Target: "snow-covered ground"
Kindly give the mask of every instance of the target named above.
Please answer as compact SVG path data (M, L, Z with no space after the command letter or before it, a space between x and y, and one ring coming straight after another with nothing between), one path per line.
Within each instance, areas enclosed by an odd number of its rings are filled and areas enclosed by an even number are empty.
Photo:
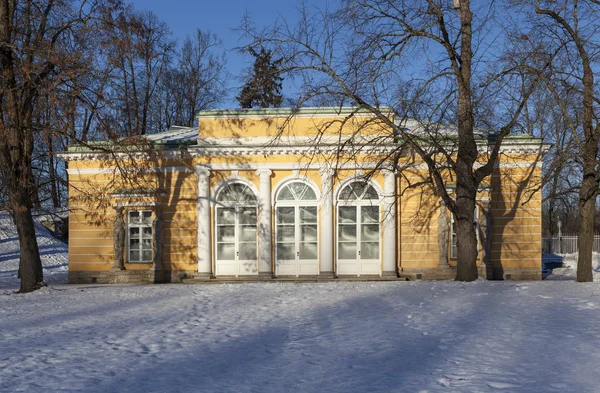
M524 282L486 282L482 280L468 284L451 282L269 283L202 285L109 286L52 286L30 294L18 295L6 289L0 291L0 391L5 392L426 392L600 392L600 285L562 281Z
M48 230L38 223L40 217L36 217L36 231L44 272L45 281L49 283L66 283L67 278L67 245L53 237ZM18 286L18 281L17 276L19 264L19 243L16 229L12 220L7 212L0 212L0 288L10 286Z
M544 259L551 263L553 261L562 263L562 267L552 269L551 275L545 278L551 280L571 280L575 279L577 271L577 265L578 253L571 254L564 254L558 255L554 254L546 255ZM593 278L596 282L600 281L600 253L594 252L592 258L592 262Z
M535 282L399 282L257 283L208 285L86 286L56 284L65 281L66 247L38 227L40 245L50 286L29 294L17 295L18 245L8 217L0 215L0 392L332 392L578 392L600 392L600 284L578 284L563 279L575 276L573 267L562 268L562 274L550 275L564 280Z

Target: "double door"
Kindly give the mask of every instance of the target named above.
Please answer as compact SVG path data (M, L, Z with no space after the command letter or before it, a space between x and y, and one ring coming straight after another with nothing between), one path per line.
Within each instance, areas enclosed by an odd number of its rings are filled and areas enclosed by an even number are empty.
M276 275L290 275L294 276L307 275L315 275L319 274L318 256L318 223L317 206L276 206L276 254L275 269Z
M350 275L381 274L380 245L380 211L379 206L366 205L346 206L339 205L338 210L337 265L337 275Z
M251 275L258 274L257 237L257 206L249 207L216 207L215 215L216 221L216 251L215 274L218 276L223 275L228 276Z

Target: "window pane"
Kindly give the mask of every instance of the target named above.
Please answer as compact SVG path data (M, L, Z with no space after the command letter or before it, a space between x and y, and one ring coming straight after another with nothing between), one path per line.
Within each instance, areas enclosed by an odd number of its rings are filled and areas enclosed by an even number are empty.
M310 186L306 186L306 188L303 195L302 196L302 200L317 200L316 195L314 191Z
M301 241L305 242L310 241L317 241L317 225L302 225L301 228Z
M361 209L361 219L362 223L378 223L379 221L379 206L362 206Z
M130 250L130 256L129 261L132 262L139 262L140 260L140 254L139 250Z
M142 229L142 238L151 239L152 237L152 228L150 227L145 227L143 228Z
M251 208L241 208L240 211L240 223L243 224L252 224L256 225L257 221L257 208L253 207Z
M361 259L379 259L379 243L377 242L361 242Z
M143 239L142 242L141 246L142 250L152 250L152 243L151 239Z
M295 252L295 244L291 243L278 243L277 246L277 256L278 260L295 260L296 257Z
M356 259L357 253L357 244L353 242L354 243L349 243L339 242L338 245L339 259Z
M142 214L142 223L146 225L151 225L152 223L152 212L150 211L143 211Z
M279 193L277 199L277 200L284 201L294 200L295 199L289 188L289 186L285 186Z
M220 260L234 260L235 258L235 247L233 243L219 243L221 244L217 244L217 259Z
M365 192L362 199L372 200L373 199L379 199L379 196L377 192L374 187L369 185L365 191Z
M301 207L303 206L299 207L300 213L300 217L301 223L316 223L317 221L317 206Z
M257 248L256 243L245 243L240 245L240 255L239 259L242 260L256 260L257 258Z
M255 242L257 238L257 228L254 224L253 226L241 226L240 229L240 241L248 242L248 241L252 242L253 241Z
M295 208L293 207L278 207L277 210L277 223L281 224L284 223L289 224L293 224L295 221Z
M130 245L130 249L135 249L139 248L140 240L136 238L130 238L129 245Z
M291 226L286 226L278 225L277 230L277 241L282 242L295 242L295 227L290 225Z
M353 190L353 192L355 196L356 197L352 199L357 199L361 198L364 192L367 185L365 182L355 182L350 185Z
M232 224L227 226L218 226L217 229L217 242L234 242L235 238L235 228Z
M339 214L339 222L343 224L344 223L356 223L357 219L357 208L354 206L340 206L338 210Z
M302 243L300 244L300 248L299 250L300 254L299 258L304 260L309 259L317 259L318 252L317 251L317 243Z
M149 262L153 261L152 260L152 251L150 250L148 251L142 251L142 261Z
M299 182L295 182L293 183L292 183L288 186L296 196L296 199L302 199L304 193L306 187L307 189L307 185L303 183Z
M379 225L375 224L375 225L371 224L369 225L363 224L362 227L361 240L364 241L378 241L379 239Z
M139 214L139 212L135 211L130 211L129 214L129 224L134 225L139 225L141 222Z
M218 208L217 211L217 224L234 224L235 222L235 209L231 208Z
M357 234L356 225L339 225L338 238L341 241L356 241L357 237Z
M350 183L350 185L345 186L340 193L340 195L339 199L342 200L352 200L356 199L356 197L353 192L353 190Z
M130 238L134 238L139 239L140 235L139 237L140 232L139 227L131 227L130 229L129 227L129 232Z

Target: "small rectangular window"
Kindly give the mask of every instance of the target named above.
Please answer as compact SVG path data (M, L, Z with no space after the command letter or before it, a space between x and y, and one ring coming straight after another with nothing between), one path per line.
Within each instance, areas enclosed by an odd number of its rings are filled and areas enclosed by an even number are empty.
M151 263L153 251L152 248L153 230L152 225L152 211L129 211L128 214L127 228L128 238L128 263Z
M453 214L450 215L451 220L450 231L450 259L458 259L457 252L457 232L455 219ZM479 241L478 224L479 210L479 206L475 206L475 217L473 225L474 225L476 233L478 247L479 249Z

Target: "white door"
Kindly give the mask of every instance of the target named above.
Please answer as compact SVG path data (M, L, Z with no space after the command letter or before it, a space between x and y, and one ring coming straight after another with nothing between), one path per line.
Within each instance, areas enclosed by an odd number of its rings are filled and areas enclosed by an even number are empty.
M218 276L228 276L251 275L258 274L257 241L257 207L254 206L250 207L216 207L216 253L215 274Z
M318 258L318 223L317 206L278 206L276 210L276 220L277 224L276 233L276 275L291 275L295 276L306 275L316 275L319 273Z
M337 267L337 275L370 275L374 274L381 275L380 246L380 233L379 206L361 205L356 206L338 206Z

